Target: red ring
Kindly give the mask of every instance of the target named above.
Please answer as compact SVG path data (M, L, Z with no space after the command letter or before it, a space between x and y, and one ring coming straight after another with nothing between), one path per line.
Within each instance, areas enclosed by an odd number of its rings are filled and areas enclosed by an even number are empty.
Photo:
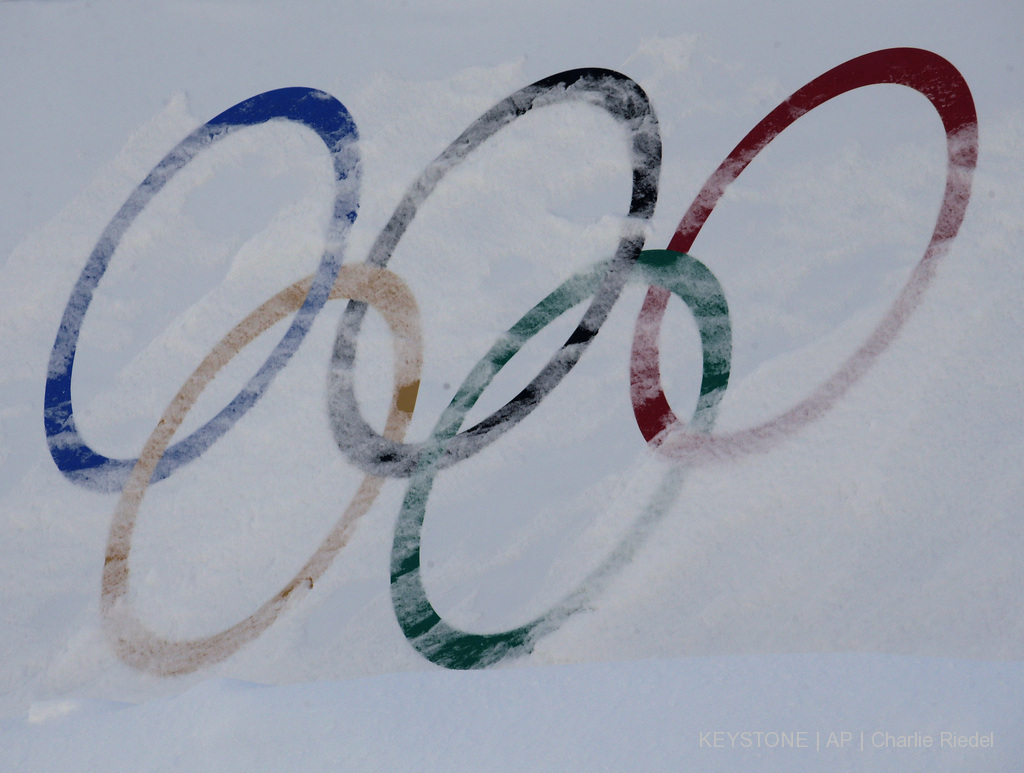
M709 178L689 208L668 245L669 250L687 253L728 185L735 180L760 151L801 116L840 94L868 85L891 84L905 85L924 95L937 110L947 136L948 166L945 192L931 240L895 302L864 344L828 379L803 400L778 417L753 428L722 435L689 433L671 409L662 387L658 338L669 295L663 288L650 287L636 324L631 360L631 395L638 427L648 442L673 458L693 462L765 450L776 441L822 416L868 369L878 355L888 346L920 301L940 259L962 223L971 192L971 180L978 156L977 112L965 79L951 63L934 53L915 48L895 48L874 52L849 60L809 82L771 112L748 133Z

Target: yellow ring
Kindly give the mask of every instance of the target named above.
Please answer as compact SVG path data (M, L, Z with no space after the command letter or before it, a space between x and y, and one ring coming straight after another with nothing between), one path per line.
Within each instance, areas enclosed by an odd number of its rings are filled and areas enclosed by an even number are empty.
M167 676L188 673L204 665L223 660L271 626L290 600L301 596L319 579L348 539L355 522L372 506L384 480L368 474L337 522L309 560L281 590L246 619L218 633L202 638L170 641L148 630L135 615L128 600L130 549L138 511L156 467L189 410L212 379L237 353L276 323L301 307L312 284L312 275L289 286L254 310L217 343L180 389L151 434L121 494L109 532L102 578L101 605L104 625L120 660L135 668ZM369 304L382 314L394 337L394 392L383 436L401 443L415 406L422 360L422 340L417 303L407 285L390 270L360 264L342 266L328 299L352 299Z

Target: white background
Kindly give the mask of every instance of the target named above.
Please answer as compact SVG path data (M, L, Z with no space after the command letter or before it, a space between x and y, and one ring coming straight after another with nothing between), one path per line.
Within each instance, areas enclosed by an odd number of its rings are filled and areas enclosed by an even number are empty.
M399 3L83 2L11 0L0 3L0 712L0 766L9 769L324 769L548 769L1013 770L1020 757L1024 593L1020 402L1024 155L1024 12L1014 3L592 3ZM322 580L261 637L223 662L177 678L138 673L116 659L100 624L99 579L115 495L91 493L64 479L49 457L41 422L46 366L65 303L100 232L145 174L192 129L253 94L290 85L325 89L348 107L361 133L362 194L345 261L360 262L407 186L475 118L507 94L554 72L589 65L620 70L644 87L659 118L664 149L659 200L645 246L662 249L705 178L759 119L802 84L850 57L892 46L917 46L941 54L963 73L979 109L980 155L967 219L919 309L867 376L824 418L765 453L687 471L679 493L627 567L531 655L493 673L441 673L415 652L396 626L388 592L389 544L405 485L391 480ZM717 426L728 431L763 422L797 402L845 360L883 315L927 243L944 185L945 141L933 108L906 88L874 87L841 97L803 118L760 155L720 203L692 250L723 283L733 322L733 373ZM137 220L113 259L84 324L75 373L76 418L89 443L110 456L135 457L170 398L211 346L254 306L315 267L331 184L322 146L301 132L276 125L244 131L193 161ZM672 467L644 445L630 412L627 359L642 289L628 288L579 368L513 434L438 478L424 529L425 584L439 612L465 629L491 632L526 622L572 590L633 524ZM425 206L389 264L418 298L426 343L423 383L409 438L424 439L455 388L500 332L563 280L607 254L629 197L627 145L608 119L582 105L537 110L500 134L447 179ZM210 634L246 616L296 572L361 480L334 446L325 413L327 360L340 304L331 304L264 400L201 460L150 490L132 546L133 599L146 623L172 638ZM994 750L707 750L698 744L701 731L995 733ZM662 339L668 395L681 416L693 408L699 377L699 344L683 306L670 306ZM357 392L371 422L382 424L390 375L388 331L371 315L361 338ZM572 326L567 318L537 339L499 376L469 420L479 419L519 391ZM199 426L235 393L273 342L265 336L204 393L181 433Z

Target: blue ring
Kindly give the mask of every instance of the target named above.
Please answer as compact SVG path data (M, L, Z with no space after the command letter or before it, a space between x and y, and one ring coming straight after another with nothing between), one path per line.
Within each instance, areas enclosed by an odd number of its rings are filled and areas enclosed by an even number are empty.
M347 110L337 99L322 91L301 87L291 87L262 93L231 107L194 131L164 157L125 202L102 233L68 300L50 357L44 399L44 425L51 456L62 473L71 481L100 492L120 492L138 459L112 459L89 448L75 425L72 397L72 372L80 330L93 295L124 233L152 199L177 172L204 149L238 129L280 119L296 122L316 132L331 153L336 183L334 204L325 250L306 299L285 334L256 373L227 406L203 426L169 448L154 473L153 482L166 478L182 465L202 455L253 406L299 346L326 301L342 262L343 237L356 218L359 176L356 125Z

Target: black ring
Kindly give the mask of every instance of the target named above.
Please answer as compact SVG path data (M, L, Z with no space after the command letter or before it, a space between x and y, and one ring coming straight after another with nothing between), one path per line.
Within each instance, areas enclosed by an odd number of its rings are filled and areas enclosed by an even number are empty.
M656 202L661 159L661 140L657 121L647 97L639 85L623 74L600 68L581 68L547 77L508 96L475 121L429 165L405 195L374 244L366 263L384 268L421 205L447 173L500 130L535 107L581 100L598 106L629 128L632 141L633 183L629 217L646 220L652 216ZM625 284L643 248L644 236L635 224L625 224L617 248L598 289L577 328L532 381L517 396L482 421L452 438L433 469L443 469L476 453L527 416L576 364L586 347L602 325ZM353 301L348 304L339 325L331 360L328 407L333 433L339 449L361 470L382 477L409 477L418 467L425 443L401 443L386 439L364 420L355 396L353 374L357 338L367 305Z

